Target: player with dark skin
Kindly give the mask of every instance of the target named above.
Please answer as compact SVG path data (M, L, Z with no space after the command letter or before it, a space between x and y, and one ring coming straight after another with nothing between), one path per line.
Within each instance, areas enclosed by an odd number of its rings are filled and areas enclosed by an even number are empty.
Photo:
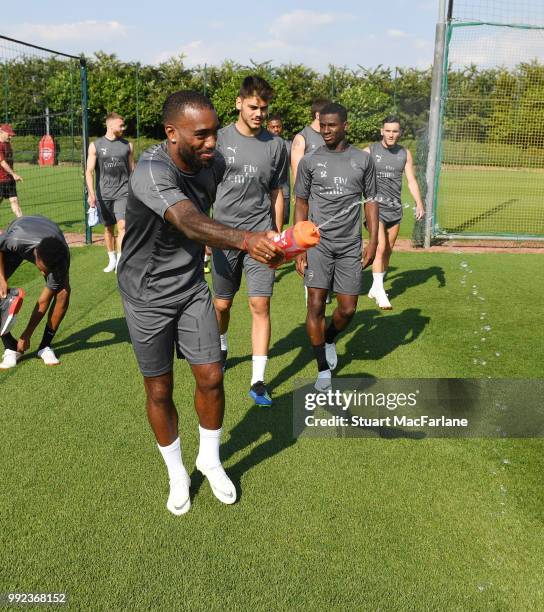
M307 332L312 346L316 346L325 342L325 312L328 289L308 287L307 318ZM343 152L349 145L346 139L347 121L342 121L338 113L320 115L320 132L329 151L336 152ZM376 252L378 241L378 204L374 201L369 201L364 204L365 218L370 237L368 243L364 248L361 258L361 265L363 269L367 267L373 262ZM335 328L339 332L345 329L351 321L356 311L358 296L337 293L337 305L331 318ZM308 220L309 206L308 200L296 196L295 223ZM296 269L298 274L304 278L304 271L307 266L307 253L301 253L296 260Z
M176 203L167 210L164 216L166 220L190 239L212 247L246 250L257 261L268 264L276 264L284 258L281 249L271 242L274 232L244 232L220 224L198 210L189 199ZM175 165L185 173L196 173L201 167L208 167L213 161L219 123L216 112L207 108L189 108L165 125L168 153ZM178 416L173 400L173 372L157 376L143 377L147 398L146 404L148 419L159 445L164 446L171 444L178 436ZM195 397L195 407L200 425L205 429L218 430L222 424L225 404L222 367L220 361L213 363L191 365L196 384Z

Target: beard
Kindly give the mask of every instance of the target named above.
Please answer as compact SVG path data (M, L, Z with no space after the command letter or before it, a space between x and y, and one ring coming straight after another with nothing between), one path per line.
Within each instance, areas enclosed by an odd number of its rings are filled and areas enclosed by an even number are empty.
M195 173L201 170L204 165L202 161L198 158L192 150L188 149L182 149L179 153L182 160L191 170L191 171Z

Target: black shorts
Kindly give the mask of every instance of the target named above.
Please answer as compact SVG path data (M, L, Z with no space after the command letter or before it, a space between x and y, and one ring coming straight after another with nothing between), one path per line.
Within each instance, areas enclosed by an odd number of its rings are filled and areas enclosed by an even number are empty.
M16 182L14 181L9 181L7 182L0 182L0 200L15 197L17 197Z
M239 290L243 271L246 275L247 293L249 297L272 297L275 277L275 270L253 259L246 253L235 249L223 250L214 248L212 252L212 279L214 296L221 299L232 299Z
M360 295L362 290L361 240L349 245L340 246L328 244L322 240L317 246L307 250L307 266L305 270L304 279L305 286L309 288L318 288L331 290L338 294L347 295Z
M122 197L115 200L104 200L97 197L97 203L104 226L111 226L116 225L118 221L126 219L125 218L127 202L127 197Z
M164 305L151 305L144 303L136 303L121 295L130 336L132 344L141 373L147 377L159 376L171 371L173 367L174 348L179 359L185 357L190 364L205 364L219 362L221 358L218 324L208 285L203 281L183 295L177 302Z

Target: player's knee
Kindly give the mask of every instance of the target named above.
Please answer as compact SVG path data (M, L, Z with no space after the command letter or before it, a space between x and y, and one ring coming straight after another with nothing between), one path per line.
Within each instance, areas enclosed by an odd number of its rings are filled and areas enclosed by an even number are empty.
M205 371L202 376L196 376L196 382L198 388L201 393L216 393L223 390L223 371L220 363L215 363L211 364L206 364Z
M172 389L171 385L164 383L156 383L146 386L146 390L148 402L156 406L169 406L172 402Z
M219 299L215 299L214 301L214 305L217 312L222 314L230 312L230 310L232 306L232 300Z
M355 315L356 307L352 305L343 305L338 307L339 313L342 318L350 321L353 317Z
M388 245L385 243L379 243L377 248L376 255L382 257L390 253L390 249Z
M270 303L269 299L265 298L258 298L256 299L250 298L249 302L249 306L252 314L259 317L268 316L270 312Z
M325 315L326 304L324 299L319 296L311 295L309 293L308 298L307 307L309 316L314 317L321 317Z
M71 290L70 286L67 286L59 291L56 296L57 302L63 304L67 305L69 302L70 298Z

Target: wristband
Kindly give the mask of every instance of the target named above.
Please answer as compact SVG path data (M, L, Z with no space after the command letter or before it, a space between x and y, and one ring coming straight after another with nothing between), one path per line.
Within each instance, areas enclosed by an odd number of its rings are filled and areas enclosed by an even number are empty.
M248 249L248 239L251 235L251 233L249 232L245 232L241 247L240 248L241 251L247 251Z

